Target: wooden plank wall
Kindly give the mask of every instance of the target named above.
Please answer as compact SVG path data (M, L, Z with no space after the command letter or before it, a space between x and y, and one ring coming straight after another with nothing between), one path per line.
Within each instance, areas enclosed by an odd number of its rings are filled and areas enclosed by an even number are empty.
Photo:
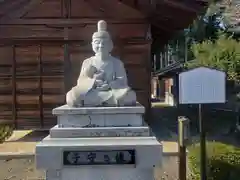
M12 96L13 93L15 93L14 83L11 82L13 82L13 78L15 71L13 71L13 47L9 46L8 47L2 46L4 47L0 47L0 60L1 58L0 65L0 111L1 109L0 118L0 122L2 123L11 122L9 123L14 123L14 117L16 113L14 112L15 108L14 107L15 97Z
M0 48L0 77L1 81L0 88L0 109L1 107L0 120L1 123L14 123L17 129L21 129L46 128L51 126L56 123L56 118L52 116L51 112L53 108L64 103L64 84L63 77L64 79L63 68L63 46L52 46L37 44L38 45L33 44L31 45L24 45L2 46Z
M150 50L150 46L148 42L141 42L143 43L133 44L126 44L124 47L121 59L124 62L128 77L129 85L131 87L136 91L138 101L142 104L147 108L149 108L150 104L151 84L151 73Z
M60 106L64 104L65 100L65 96L64 75L64 52L63 45L53 46L45 45L42 49L42 78L43 108L42 106L43 110L44 118L43 116L44 122L44 128L50 127L56 124L56 119L52 114L52 109L58 106Z

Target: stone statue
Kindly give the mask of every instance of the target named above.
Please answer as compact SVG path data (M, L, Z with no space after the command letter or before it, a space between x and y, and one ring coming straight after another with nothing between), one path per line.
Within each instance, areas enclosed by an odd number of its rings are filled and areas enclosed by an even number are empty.
M98 22L98 31L93 34L92 39L92 46L95 56L89 58L83 61L81 71L79 77L77 81L77 85L70 90L66 95L66 100L67 104L71 107L108 106L131 106L136 105L136 94L128 85L126 73L123 63L118 59L114 57L110 54L113 48L113 43L111 38L107 30L107 23L102 20Z

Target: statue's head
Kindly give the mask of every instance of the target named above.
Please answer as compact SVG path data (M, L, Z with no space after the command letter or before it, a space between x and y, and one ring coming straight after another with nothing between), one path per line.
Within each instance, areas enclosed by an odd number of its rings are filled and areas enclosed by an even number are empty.
M107 24L104 20L100 20L98 23L98 31L93 34L92 39L92 45L93 51L97 54L101 54L106 55L110 53L112 51L113 47L113 43L111 38L108 32L107 31Z

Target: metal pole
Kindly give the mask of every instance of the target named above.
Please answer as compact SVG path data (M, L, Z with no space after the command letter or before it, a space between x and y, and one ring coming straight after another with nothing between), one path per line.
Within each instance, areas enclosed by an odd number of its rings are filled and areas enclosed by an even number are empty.
M185 55L184 62L187 62L188 60L188 39L186 35L185 36Z
M200 133L200 145L201 149L200 154L201 152L201 180L207 180L206 169L206 135L205 131L204 122L202 118L202 106L203 105L199 104L199 117Z

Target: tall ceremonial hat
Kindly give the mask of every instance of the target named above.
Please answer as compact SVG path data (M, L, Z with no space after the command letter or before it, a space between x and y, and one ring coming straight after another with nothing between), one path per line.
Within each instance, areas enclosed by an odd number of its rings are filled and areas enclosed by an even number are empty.
M99 22L98 20L97 27L97 32L94 33L92 37L92 39L97 38L102 38L111 39L111 38L108 32L107 31L107 25L106 21L102 20L100 20Z

